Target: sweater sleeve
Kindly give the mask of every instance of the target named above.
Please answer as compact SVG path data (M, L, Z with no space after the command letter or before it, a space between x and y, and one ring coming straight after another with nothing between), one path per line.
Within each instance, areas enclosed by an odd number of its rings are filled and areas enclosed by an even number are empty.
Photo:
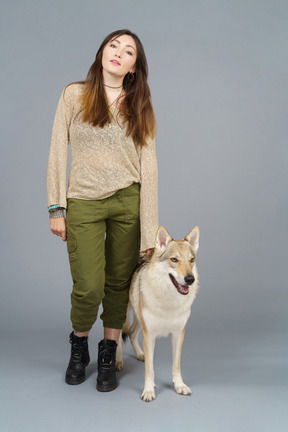
M74 86L70 86L64 89L59 100L54 120L51 139L48 164L47 179L48 207L57 204L63 208L67 208L66 199L67 175L68 154L69 132L69 128L72 116L71 91L70 87Z
M148 144L141 147L140 157L141 175L140 206L141 241L140 247L140 251L144 251L149 248L153 248L155 243L155 238L159 223L158 216L158 173L156 153L155 144L155 140L148 140Z

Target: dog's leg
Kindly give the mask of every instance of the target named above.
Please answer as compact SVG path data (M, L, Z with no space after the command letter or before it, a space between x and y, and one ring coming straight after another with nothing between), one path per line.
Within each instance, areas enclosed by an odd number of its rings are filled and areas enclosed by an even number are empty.
M144 353L139 344L138 339L139 334L141 330L141 326L139 321L135 315L133 323L129 331L130 340L135 352L137 359L141 361L144 361Z
M172 357L173 361L172 368L173 383L176 391L179 394L187 395L191 395L191 389L186 385L184 383L182 379L180 364L181 360L181 353L183 341L184 339L185 329L183 329L182 332L176 333L171 333L172 353Z
M116 352L116 370L121 371L123 368L123 347L122 330L121 331L119 338L118 344Z
M143 342L145 358L145 385L141 397L143 400L149 402L155 399L155 394L154 369L153 362L154 356L155 340L155 336L148 333L147 329L143 329Z

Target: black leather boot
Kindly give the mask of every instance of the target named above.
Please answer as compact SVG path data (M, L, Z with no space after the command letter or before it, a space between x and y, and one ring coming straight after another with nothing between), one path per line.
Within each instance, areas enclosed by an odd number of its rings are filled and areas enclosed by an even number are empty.
M116 368L115 364L116 356L117 343L113 340L102 340L98 345L98 370L97 385L96 387L98 391L103 392L108 392L113 390L117 387L116 372Z
M72 385L76 385L81 383L85 381L85 367L90 363L90 358L88 348L88 337L79 337L75 336L73 330L69 337L69 340L71 344L71 355L68 367L66 371L65 380L66 383Z

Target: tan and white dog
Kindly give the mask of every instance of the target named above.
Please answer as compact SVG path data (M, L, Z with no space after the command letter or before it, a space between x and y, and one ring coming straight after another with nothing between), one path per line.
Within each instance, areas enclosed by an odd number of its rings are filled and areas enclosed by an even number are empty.
M128 333L137 358L145 362L145 385L141 398L145 401L151 401L155 399L154 369L153 364L155 341L156 337L165 337L171 334L173 364L172 365L172 373L174 386L177 393L185 395L191 395L191 389L183 382L180 367L181 352L186 324L191 312L191 306L195 298L198 287L198 274L196 264L197 253L199 244L199 229L197 225L184 239L174 241L164 227L160 226L157 232L154 252L152 256L142 258L142 262L136 270L132 279L130 291L130 303L134 311L134 321L131 327L127 327L128 321L124 326L123 333ZM120 338L116 359L116 366L119 371L123 366L122 356L123 346L122 338ZM138 342L138 337L142 327L144 354Z

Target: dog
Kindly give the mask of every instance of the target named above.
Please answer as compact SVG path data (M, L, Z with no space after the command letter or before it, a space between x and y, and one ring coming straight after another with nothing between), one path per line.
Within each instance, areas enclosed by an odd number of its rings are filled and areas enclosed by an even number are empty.
M149 256L140 257L139 265L132 278L129 297L129 306L131 305L134 312L134 322L129 329L129 313L127 313L127 320L122 330L123 334L128 333L137 358L143 362L145 358L145 385L141 396L142 400L149 402L155 399L154 369L153 364L155 341L156 337L166 337L171 333L172 353L172 372L173 382L176 392L183 395L191 395L191 389L183 382L180 367L181 350L184 338L185 327L191 312L191 307L197 292L199 279L196 264L199 242L199 226L194 227L184 239L174 241L164 227L160 226L157 231L154 252ZM122 354L123 350L123 344L122 337L120 337L116 355L116 369L121 370L123 366ZM138 342L138 337L142 327L144 353Z

